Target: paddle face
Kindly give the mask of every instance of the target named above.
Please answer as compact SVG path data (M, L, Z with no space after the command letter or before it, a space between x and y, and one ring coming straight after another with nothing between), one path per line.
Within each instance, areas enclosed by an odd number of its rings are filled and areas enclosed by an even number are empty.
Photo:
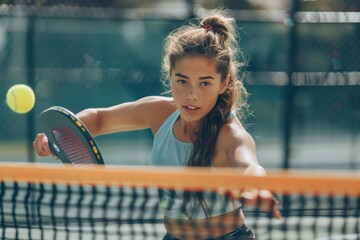
M104 162L100 152L91 134L83 123L70 111L62 107L54 106L42 112L39 117L41 129L46 135L49 141L50 149L52 150L53 154L60 158L64 164L71 164L75 166L81 166L97 164L104 164Z

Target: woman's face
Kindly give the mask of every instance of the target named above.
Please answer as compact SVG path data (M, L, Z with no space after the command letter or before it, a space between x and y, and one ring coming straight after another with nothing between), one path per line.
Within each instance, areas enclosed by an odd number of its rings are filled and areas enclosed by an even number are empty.
M178 59L174 67L171 71L170 80L170 84L174 101L182 117L187 121L193 122L194 121L198 121L205 117L212 109L215 106L218 96L224 92L227 86L227 81L221 82L221 75L217 70L215 61L209 58L202 56L190 55Z

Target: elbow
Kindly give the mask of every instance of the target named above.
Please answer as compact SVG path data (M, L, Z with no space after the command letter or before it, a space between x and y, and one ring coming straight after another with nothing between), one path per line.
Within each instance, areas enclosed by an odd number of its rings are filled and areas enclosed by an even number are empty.
M253 164L249 165L246 169L245 168L244 175L259 176L265 176L266 174L266 172L264 168L258 164Z

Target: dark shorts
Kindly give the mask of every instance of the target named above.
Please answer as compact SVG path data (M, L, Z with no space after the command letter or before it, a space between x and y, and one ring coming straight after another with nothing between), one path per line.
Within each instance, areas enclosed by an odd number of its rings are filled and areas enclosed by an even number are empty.
M225 235L219 237L208 239L209 240L254 240L256 239L254 234L253 231L244 224L241 227L234 231ZM167 233L164 237L163 240L181 240L174 237Z

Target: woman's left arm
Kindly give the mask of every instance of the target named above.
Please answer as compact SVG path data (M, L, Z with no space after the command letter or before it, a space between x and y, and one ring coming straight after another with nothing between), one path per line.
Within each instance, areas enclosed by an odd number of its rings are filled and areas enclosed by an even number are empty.
M231 121L223 127L219 135L220 139L224 145L228 162L231 167L238 167L244 169L244 175L259 176L266 176L266 171L258 162L256 154L256 145L254 140L250 134L243 128L240 122L236 119ZM270 191L262 189L255 189L245 189L241 195L241 200L244 205L254 206L258 207L262 210L271 213L273 217L280 219L282 215L278 209L278 202Z

